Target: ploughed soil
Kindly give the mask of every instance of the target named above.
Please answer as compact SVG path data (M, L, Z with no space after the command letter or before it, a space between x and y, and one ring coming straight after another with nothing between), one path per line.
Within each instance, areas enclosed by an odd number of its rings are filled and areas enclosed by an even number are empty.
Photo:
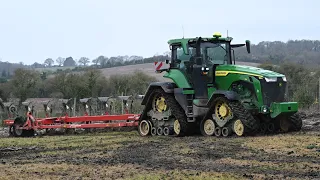
M119 132L83 133L76 135L65 135L43 136L28 138L0 138L0 179L16 179L29 177L36 179L215 179L320 179L320 123L318 115L304 116L304 125L302 131L293 133L248 137L234 137L224 138L196 136L188 137L140 137L136 131Z

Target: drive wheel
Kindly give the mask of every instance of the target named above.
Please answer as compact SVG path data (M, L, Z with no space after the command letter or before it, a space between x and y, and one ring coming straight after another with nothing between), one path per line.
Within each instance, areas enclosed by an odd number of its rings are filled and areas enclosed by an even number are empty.
M150 134L151 132L151 124L146 120L142 120L139 124L138 130L140 135L142 136L146 136Z
M209 119L205 120L202 120L201 124L200 125L201 134L204 136L211 136L215 134L215 124L213 120Z
M168 106L167 105L166 98L161 94L163 93L157 93L154 98L153 103L153 108L155 111L162 112L166 111Z
M244 126L241 120L239 119L235 121L233 125L233 130L237 136L243 136L244 134Z
M231 119L232 117L232 112L231 108L228 103L228 102L225 98L219 97L221 98L217 98L215 102L215 108L214 106L216 118L221 121L226 121Z

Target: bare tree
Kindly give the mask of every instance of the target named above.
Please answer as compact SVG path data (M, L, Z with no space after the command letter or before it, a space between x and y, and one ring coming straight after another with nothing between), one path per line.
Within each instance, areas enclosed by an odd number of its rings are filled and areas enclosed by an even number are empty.
M59 57L56 59L56 61L60 67L61 66L64 64L65 58Z
M80 63L78 64L83 64L81 65L85 66L90 62L89 58L85 57L81 57L78 62Z

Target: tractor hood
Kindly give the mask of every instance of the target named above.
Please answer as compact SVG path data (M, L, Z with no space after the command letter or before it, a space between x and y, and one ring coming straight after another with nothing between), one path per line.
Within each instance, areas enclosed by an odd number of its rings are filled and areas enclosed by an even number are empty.
M226 73L228 74L229 73L246 74L256 76L272 78L273 77L284 77L284 75L273 71L267 70L260 68L250 66L238 65L218 65L216 71L216 75Z

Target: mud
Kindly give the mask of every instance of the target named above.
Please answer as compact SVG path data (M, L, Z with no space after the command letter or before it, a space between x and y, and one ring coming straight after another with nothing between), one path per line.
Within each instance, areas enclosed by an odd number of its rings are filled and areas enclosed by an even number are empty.
M7 127L0 127L0 139L1 137L5 137L9 136L9 132Z
M9 163L14 165L44 163L64 163L76 165L92 165L113 166L125 164L137 165L138 169L150 171L165 170L163 171L178 170L192 170L198 172L224 172L237 174L249 179L254 177L254 174L262 174L265 179L272 178L289 178L316 179L320 179L320 171L319 166L315 167L310 167L305 165L299 169L292 167L292 169L282 169L280 164L294 163L298 162L303 164L308 163L320 165L320 151L318 158L306 156L292 155L289 153L285 155L267 152L262 149L251 149L243 146L243 141L238 141L233 138L218 138L212 142L206 142L206 137L196 136L193 137L173 138L161 137L156 140L140 141L124 141L120 142L122 146L115 149L100 149L99 144L96 144L89 149L80 147L54 148L46 148L34 146L26 147L9 147L0 149L0 163L4 164ZM224 159L230 159L242 161L257 161L261 163L273 163L269 166L265 166L250 164L225 163L219 163ZM52 155L40 154L41 153L56 151L58 153ZM67 154L64 152L72 152L75 151L75 154ZM90 153L97 154L97 156L89 155ZM71 156L76 154L81 157L77 157ZM320 133L316 135L320 137Z
M303 129L305 130L320 131L320 113L318 112L314 112L316 113L310 113L308 114L304 113L302 114L303 122Z
M150 138L131 141L129 137L128 140L119 142L122 146L115 148L101 148L101 145L95 143L91 148L77 147L62 147L48 148L35 146L21 147L6 147L0 149L0 163L5 164L17 165L32 163L47 163L56 164L65 163L75 165L93 165L112 166L128 164L137 166L137 173L141 170L153 172L160 170L166 171L177 170L191 170L199 173L204 172L223 172L236 174L248 179L255 179L257 174L261 175L265 179L282 179L291 178L306 179L320 179L320 146L312 151L318 151L318 156L299 155L292 151L284 154L266 152L263 147L260 149L254 149L244 146L245 139L233 137L229 138L216 138L216 140L208 142L206 137L196 136L179 138L158 137L154 140ZM316 115L312 115L304 116L303 126L301 134L305 133L312 134L320 139L320 114ZM2 127L0 134L6 136L8 129ZM46 152L51 152L56 150L56 154L46 154ZM233 163L233 161L240 162L245 162L249 161L249 163ZM301 163L301 165L295 165L295 163ZM257 165L253 162L259 162Z

